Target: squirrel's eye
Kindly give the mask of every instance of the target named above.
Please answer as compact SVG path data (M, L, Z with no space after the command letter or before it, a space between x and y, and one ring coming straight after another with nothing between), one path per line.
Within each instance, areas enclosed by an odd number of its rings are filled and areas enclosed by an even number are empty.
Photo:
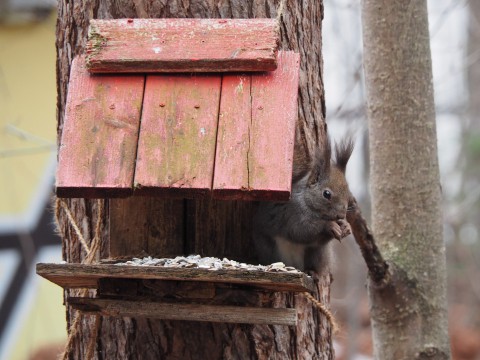
M323 197L327 199L328 200L330 200L332 195L330 191L328 190L324 190L323 193Z

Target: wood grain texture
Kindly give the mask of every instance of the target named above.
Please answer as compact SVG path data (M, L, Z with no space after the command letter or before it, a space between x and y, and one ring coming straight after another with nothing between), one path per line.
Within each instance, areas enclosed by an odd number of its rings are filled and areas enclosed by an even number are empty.
M270 272L242 270L217 270L182 268L170 268L150 266L126 266L107 264L90 265L76 264L57 264L39 263L36 268L37 274L65 288L96 288L98 278L150 279L182 281L191 281L240 284L253 286L280 291L309 291L314 289L313 280L303 273L275 272Z
M251 75L224 75L222 82L222 92L219 116L218 132L217 141L213 187L213 194L214 198L225 199L240 199L244 198L249 190L249 174L248 159L250 147L251 109Z
M109 216L110 233L109 252L110 257L129 256L148 256L173 257L184 254L184 235L185 231L184 218L184 202L180 200L146 197L131 197L126 199L110 199Z
M59 159L56 182L56 192L58 197L93 197L126 196L132 193L134 169L144 83L144 76L92 76L86 71L84 57L78 57L73 61L66 109L65 120L59 151Z
M148 75L147 79L139 140L135 177L135 193L142 195L166 195L174 197L187 197L203 196L211 190L212 183L221 81L221 76L190 75Z
M222 88L213 190L213 197L220 199L265 200L289 200L291 187L295 126L297 118L297 104L299 65L299 55L292 52L279 52L279 65L276 71L248 76L244 75L225 75L222 84Z
M274 19L122 19L118 20L91 20L87 45L87 66L91 72L135 72L139 73L150 72L214 72L237 71L270 71L276 68L276 56L279 39L277 24Z
M280 308L264 308L250 307L209 305L195 304L176 304L152 302L119 300L92 298L75 298L69 297L68 302L72 307L85 313L92 313L104 316L129 317L141 317L168 320L200 321L207 322L234 323L282 325L294 326L297 325L297 317L295 309Z
M132 279L102 278L98 280L97 297L102 298L128 300L139 301L137 300L176 303L190 303L212 305L243 306L250 306L257 307L272 295L272 291L268 290L240 284L220 283L189 281L156 280L148 279Z
M211 301L218 299L216 284L204 282L200 284L194 281L181 281L141 279L102 278L98 280L97 297L104 298L116 298L124 300L139 300L140 298L145 301L162 301L169 302L173 301L178 302L180 301L187 302L215 304ZM226 302L217 304L221 305L231 305Z
M276 71L252 77L252 126L250 132L250 141L251 145L248 158L249 178L249 186L254 189L252 196L260 196L264 199L279 200L289 200L291 187L295 126L297 118L297 99L299 75L299 54L291 52L283 52L278 55L279 67Z
M225 257L253 264L257 261L253 245L251 244L252 230L252 226L251 217L257 207L256 202L232 201L225 201L208 198L202 199L186 200L186 225L185 254L198 254L205 256Z

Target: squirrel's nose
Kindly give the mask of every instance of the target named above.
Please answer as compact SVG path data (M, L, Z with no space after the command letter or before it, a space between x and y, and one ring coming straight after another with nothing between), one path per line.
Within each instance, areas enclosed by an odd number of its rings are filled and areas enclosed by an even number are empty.
M337 214L336 218L338 219L336 220L340 220L345 219L345 214L341 213L343 214Z

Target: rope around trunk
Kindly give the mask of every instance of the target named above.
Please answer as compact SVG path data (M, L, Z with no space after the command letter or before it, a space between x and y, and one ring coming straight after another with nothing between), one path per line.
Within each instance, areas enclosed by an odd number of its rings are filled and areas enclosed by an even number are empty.
M98 211L94 237L89 246L87 244L84 237L75 221L71 212L64 200L57 198L55 204L55 220L57 224L57 228L60 229L59 222L60 210L63 209L70 224L74 230L83 248L87 252L84 260L80 263L85 264L91 264L97 256L100 246L101 228L104 210L104 200L97 200L97 207ZM81 321L84 316L77 311L69 328L69 334L65 348L61 356L62 360L67 360L69 355L73 349L73 340L78 333L79 328ZM95 347L100 326L100 315L94 315L94 325L91 331L91 335L86 354L86 359L90 360L94 358L95 351ZM82 289L79 296L84 297L88 295L88 289ZM65 234L63 232L61 237L65 238Z

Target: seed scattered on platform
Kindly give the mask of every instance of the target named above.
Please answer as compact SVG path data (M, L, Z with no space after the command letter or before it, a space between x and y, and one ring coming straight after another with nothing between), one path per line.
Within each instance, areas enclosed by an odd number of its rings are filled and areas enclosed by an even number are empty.
M191 255L187 256L178 256L175 258L153 258L150 256L142 258L134 258L125 262L121 262L115 263L115 265L122 266L156 266L170 268L195 268L212 270L213 271L225 269L231 269L255 271L276 272L282 272L299 273L300 271L293 267L287 266L282 262L278 262L268 265L254 265L236 261L225 258L221 259L214 257L202 257L199 255Z

